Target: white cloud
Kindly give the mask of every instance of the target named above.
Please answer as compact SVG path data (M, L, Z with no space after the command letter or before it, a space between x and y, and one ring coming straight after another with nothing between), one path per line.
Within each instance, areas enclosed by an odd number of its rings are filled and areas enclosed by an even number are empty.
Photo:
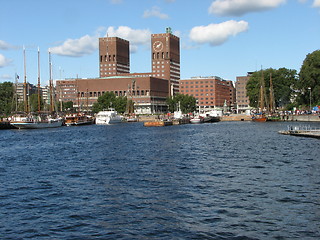
M11 48L15 48L15 47L9 44L2 40L0 40L0 49L5 50L7 50Z
M313 5L311 6L316 7L320 7L320 0L314 0Z
M155 6L150 10L148 10L144 11L143 17L145 18L156 17L162 19L167 19L170 17L167 14L161 13L161 9L159 7Z
M221 45L222 44L228 40L231 36L235 36L240 33L248 30L248 23L244 21L239 21L239 22L232 20L217 24L212 24L205 26L197 26L191 29L189 36L191 40L197 43L202 44L208 43L213 46Z
M9 80L13 79L12 78L9 74L4 74L0 76L0 79Z
M9 59L4 56L5 55L0 54L0 68L3 67L7 66L13 61Z
M51 52L54 54L65 56L75 57L79 57L93 53L98 47L98 37L96 36L92 36L86 35L78 39L67 39L62 45L50 48Z
M98 49L99 42L98 39L100 36L102 31L105 31L105 27L101 27L96 30L95 36L86 35L81 37L77 39L68 39L63 42L60 46L51 47L50 49L51 53L63 56L76 57L80 57L91 54ZM126 26L121 26L117 28L112 27L108 27L106 32L105 37L109 36L110 37L118 37L130 41L130 52L136 52L139 45L149 45L150 43L151 32L148 30L132 29Z
M220 16L241 16L247 13L252 12L262 11L278 7L280 5L286 2L286 0L214 0L209 8L209 13L211 13ZM315 0L318 1L320 0Z
M124 26L120 26L116 29L113 27L109 27L105 36L122 38L129 41L130 43L130 51L132 52L136 52L138 47L138 45L150 45L151 32L147 29L131 29L130 27Z

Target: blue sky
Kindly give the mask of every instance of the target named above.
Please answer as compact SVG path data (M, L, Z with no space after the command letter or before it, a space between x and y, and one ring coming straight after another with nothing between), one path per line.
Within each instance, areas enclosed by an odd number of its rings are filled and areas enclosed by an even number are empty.
M254 71L263 68L286 68L299 70L307 54L320 49L320 0L62 0L1 0L0 5L0 81L14 81L15 71L23 80L23 45L26 49L27 81L37 84L37 48L40 47L41 71L41 81L43 86L49 80L48 48L52 51L53 79L81 77L90 78L99 76L98 37L117 36L130 41L131 60L131 72L151 72L150 34L155 33L164 33L167 26L171 27L174 34L180 37L181 71L181 78L185 79L195 76L218 76L228 80L236 81L236 76L245 76L248 71Z

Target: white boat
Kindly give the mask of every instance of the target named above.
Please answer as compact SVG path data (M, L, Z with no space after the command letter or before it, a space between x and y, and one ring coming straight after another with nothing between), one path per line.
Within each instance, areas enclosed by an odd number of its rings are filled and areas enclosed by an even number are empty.
M14 116L10 122L11 125L17 128L22 129L33 129L48 128L52 128L61 127L63 123L63 119L61 118L53 118L49 116L44 119L38 116L28 115L30 116Z
M118 112L113 109L110 109L106 111L100 111L96 116L96 124L100 124L102 125L109 124L118 123L122 122L122 116L117 113Z
M137 117L131 116L133 117L130 117L126 118L126 121L129 122L138 122L139 121Z
M214 110L206 112L200 114L200 117L201 115L204 119L204 122L218 122L220 121L220 117L217 111L212 111Z
M200 116L196 116L190 119L190 123L194 124L203 123L204 123L204 118Z

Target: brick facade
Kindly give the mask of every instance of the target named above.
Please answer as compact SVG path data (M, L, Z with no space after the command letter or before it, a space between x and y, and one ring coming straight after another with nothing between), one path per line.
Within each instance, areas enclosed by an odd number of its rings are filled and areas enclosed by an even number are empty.
M180 93L186 95L192 96L196 98L199 106L210 109L219 107L223 107L225 102L229 108L234 106L235 100L235 92L234 87L232 81L224 80L219 77L211 76L213 77L196 77L189 79L180 79Z

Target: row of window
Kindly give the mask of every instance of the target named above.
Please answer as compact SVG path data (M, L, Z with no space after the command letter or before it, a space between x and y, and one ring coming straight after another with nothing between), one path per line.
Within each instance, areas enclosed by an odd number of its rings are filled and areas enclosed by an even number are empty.
M210 96L208 95L213 96L214 96L214 93L209 93L211 94L207 93L201 93L200 96ZM188 89L187 91L181 91L182 94L186 93L184 92L188 93ZM200 94L195 94L197 96ZM194 94L189 94L192 95Z
M160 66L157 66L153 65L153 68L160 68ZM161 68L164 68L164 65L161 65Z
M206 91L204 92L210 92L208 91L213 92L216 90L212 89L199 89L201 90L195 89L197 90L190 90L190 92L200 92L198 91L202 92ZM183 87L180 87L182 93L185 92L189 92L189 90L183 90L182 91Z
M116 61L116 55L103 55L105 56L101 55L100 58L100 62L101 62L105 61L103 62L112 61Z
M190 82L186 81L182 81L181 84L200 84L198 83L202 84L205 83L209 83L209 81L203 81L197 82L199 81L194 82L192 81ZM210 81L210 83L214 83L214 81Z
M131 91L133 92L127 91L109 91L112 92L117 96L126 96L130 95L135 96L149 96L149 90L138 90L134 91ZM78 92L78 95L81 97L99 97L105 93L105 91L101 91L103 92Z
M110 66L108 67L115 66L127 68L130 68L128 67L130 66L122 64L118 63L119 64L112 63L114 64L100 64L100 67L106 67Z
M203 86L203 85L198 86L200 85L191 85L190 88L206 88L210 87L207 85ZM181 86L181 88L189 88L189 86ZM209 86L212 88L215 86L211 85Z
M153 53L153 59L166 59L164 58L168 59L169 57L169 53L167 52L160 52L162 53L158 52L157 53Z

